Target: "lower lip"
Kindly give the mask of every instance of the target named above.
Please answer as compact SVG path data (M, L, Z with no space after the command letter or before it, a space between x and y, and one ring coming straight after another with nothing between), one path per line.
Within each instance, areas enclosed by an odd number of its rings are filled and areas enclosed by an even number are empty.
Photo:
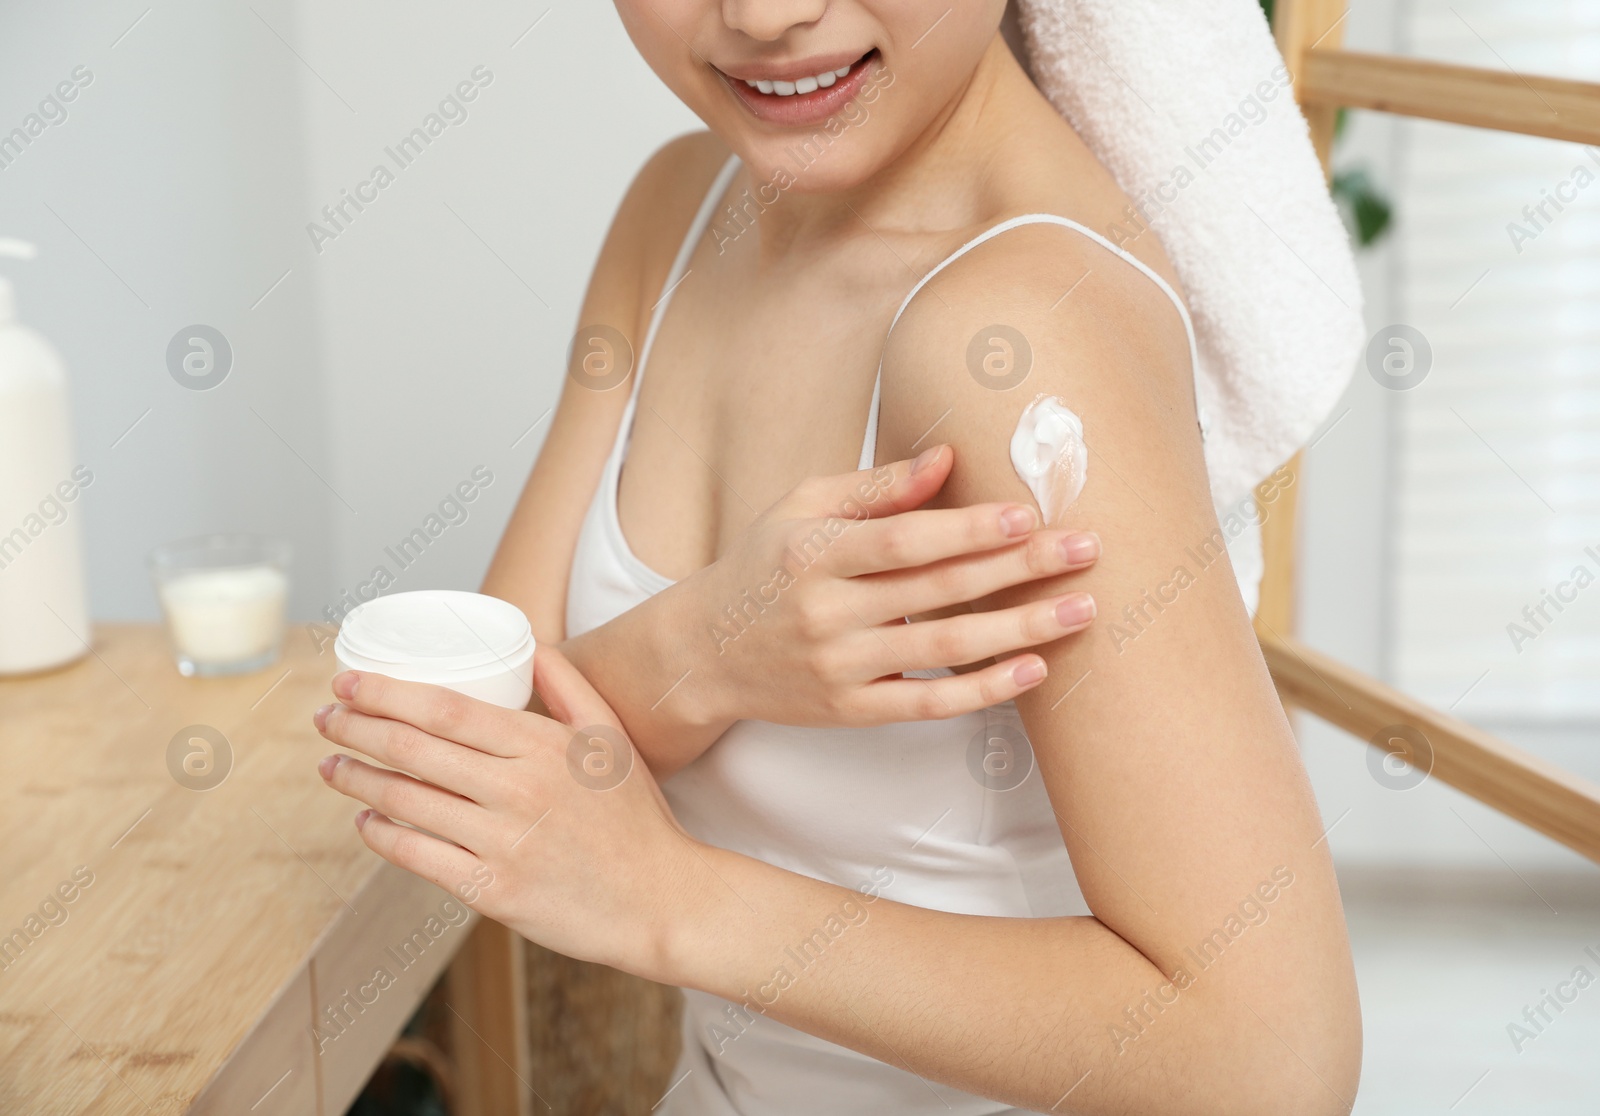
M740 80L722 75L725 82L752 114L762 121L784 127L806 126L820 123L836 113L856 96L865 82L869 72L879 61L875 50L853 65L849 73L827 88L819 88L810 93L787 96L764 94Z

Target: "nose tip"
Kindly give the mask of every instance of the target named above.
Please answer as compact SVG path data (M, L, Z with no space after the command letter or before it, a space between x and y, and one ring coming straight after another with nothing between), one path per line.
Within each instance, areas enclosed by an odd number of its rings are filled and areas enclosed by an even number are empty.
M775 42L794 29L818 22L827 11L829 0L722 0L723 22L729 28L760 42Z

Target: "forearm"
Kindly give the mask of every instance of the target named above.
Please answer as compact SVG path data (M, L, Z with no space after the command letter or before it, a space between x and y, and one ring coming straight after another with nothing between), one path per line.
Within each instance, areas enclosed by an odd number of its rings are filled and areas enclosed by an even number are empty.
M1039 919L975 917L922 909L819 882L721 849L698 848L705 869L694 915L668 944L657 978L696 988L934 1081L1030 1109L1052 1112L1346 1112L1353 1089L1324 1045L1315 1017L1320 974L1273 966L1269 934L1292 932L1288 927L1252 929L1258 940L1238 943L1206 971L1175 980L1100 922L1090 917ZM1279 902L1293 904L1292 888Z
M702 617L698 625L680 590L689 578L595 629L564 641L558 646L616 712L636 748L659 781L696 759L732 722L714 712L708 699L711 689L704 655L694 642L705 622Z

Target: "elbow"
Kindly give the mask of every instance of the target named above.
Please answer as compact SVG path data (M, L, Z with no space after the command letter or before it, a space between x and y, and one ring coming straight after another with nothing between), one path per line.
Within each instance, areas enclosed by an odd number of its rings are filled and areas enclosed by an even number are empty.
M1346 1063L1315 1068L1315 1077L1308 1070L1315 1063L1284 1065L1282 1075L1285 1079L1281 1088L1272 1095L1258 1098L1256 1107L1262 1114L1292 1112L1306 1116L1349 1116L1355 1104L1360 1070L1359 1041L1358 1035L1355 1044L1357 1054Z
M1363 1036L1361 1015L1352 981L1348 1008L1339 1013L1330 1030L1324 1053L1327 1080L1322 1084L1323 1105L1306 1110L1346 1116L1354 1105L1360 1081L1363 1051Z
M1317 994L1296 999L1294 1009L1276 1018L1268 1018L1263 1004L1241 1004L1238 1014L1242 1034L1249 1036L1247 1057L1259 1071L1240 1075L1235 1087L1247 1095L1236 1098L1240 1103L1227 1107L1231 1113L1279 1114L1290 1111L1305 1116L1348 1116L1354 1106L1359 1083L1363 1049L1362 1020L1353 977L1348 981L1322 985Z

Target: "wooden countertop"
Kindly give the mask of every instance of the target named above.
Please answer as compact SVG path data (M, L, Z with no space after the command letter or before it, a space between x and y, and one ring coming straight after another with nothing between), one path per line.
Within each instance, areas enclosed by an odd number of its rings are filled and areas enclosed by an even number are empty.
M263 672L224 679L186 679L177 674L160 628L152 625L97 626L92 655L55 672L0 683L0 1113L41 1114L202 1112L333 1116L344 1111L405 1020L467 936L474 918L442 891L388 865L365 848L351 823L358 806L324 787L314 764L332 750L309 723L335 669L330 640L305 625L290 628L282 661ZM203 754L193 776L168 761L169 741L193 724L216 729L232 751L231 765L221 783L206 791L181 784L205 780ZM177 756L195 751L184 732Z

